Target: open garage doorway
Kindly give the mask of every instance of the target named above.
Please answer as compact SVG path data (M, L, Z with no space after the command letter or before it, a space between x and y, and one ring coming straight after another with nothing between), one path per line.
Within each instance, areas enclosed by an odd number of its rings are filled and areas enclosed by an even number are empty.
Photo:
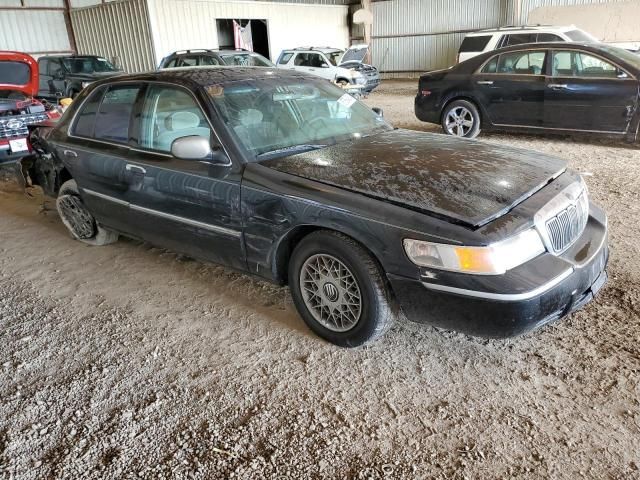
M237 36L238 32L235 31L237 25L241 26L243 43L251 50L264 56L270 59L270 53L267 19L216 19L216 23L218 39L218 44L220 49L233 49L239 46Z

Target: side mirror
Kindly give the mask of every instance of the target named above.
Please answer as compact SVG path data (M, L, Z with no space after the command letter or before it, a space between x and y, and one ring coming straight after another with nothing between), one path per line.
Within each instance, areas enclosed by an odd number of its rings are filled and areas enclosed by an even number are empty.
M378 107L372 107L372 110L377 116L382 118L383 116L383 109Z
M323 62L321 65L321 68L329 68L329 65L327 63Z
M230 160L224 152L220 149L212 149L208 138L201 136L193 135L178 138L173 141L171 147L171 154L178 159L198 161L220 166L227 166L231 164Z

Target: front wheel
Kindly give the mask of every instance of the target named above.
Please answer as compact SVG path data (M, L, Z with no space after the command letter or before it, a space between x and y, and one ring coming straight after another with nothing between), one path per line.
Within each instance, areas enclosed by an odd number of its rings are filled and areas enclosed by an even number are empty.
M474 104L465 100L457 100L447 105L443 113L442 120L442 127L445 133L450 135L468 138L475 138L480 132L480 115L478 110Z
M352 239L336 232L318 231L306 236L294 250L289 265L289 283L295 305L306 324L318 335L328 341L342 347L355 347L378 338L388 329L394 319L394 310L390 292L384 280L383 272L369 253Z
M63 223L75 239L87 244L97 246L102 246L115 242L118 238L118 234L99 225L84 204L81 197L75 180L68 180L60 188L56 202L57 211Z

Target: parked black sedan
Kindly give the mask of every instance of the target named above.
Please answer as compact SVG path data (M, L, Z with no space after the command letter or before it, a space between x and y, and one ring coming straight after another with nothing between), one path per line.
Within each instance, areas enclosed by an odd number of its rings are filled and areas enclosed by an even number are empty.
M638 128L640 121L639 97L640 57L626 50L600 44L538 43L514 46L485 53L448 69L424 74L420 78L415 104L415 114L422 121L441 124L446 134L474 138L482 129L491 130L498 129L534 132L557 132L562 133L583 132L621 137L629 141L638 141Z
M513 336L561 317L588 302L606 280L607 224L605 213L589 201L584 181L561 160L533 152L393 128L378 114L328 82L301 73L275 69L222 67L128 76L99 82L84 90L56 126L39 128L33 140L41 155L27 166L33 181L56 197L59 216L76 239L95 246L113 242L121 233L290 286L296 307L309 327L325 339L342 346L357 346L382 334L392 322L398 303L410 318L482 336Z

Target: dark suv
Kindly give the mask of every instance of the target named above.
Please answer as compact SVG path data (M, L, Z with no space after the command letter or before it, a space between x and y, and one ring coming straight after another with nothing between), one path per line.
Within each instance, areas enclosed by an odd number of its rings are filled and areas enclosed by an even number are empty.
M242 49L215 50L205 49L193 49L187 50L177 51L162 59L158 67L158 70L183 67L197 67L202 66L206 67L217 66L269 67L275 67L275 65L268 59L257 53Z
M43 56L38 59L39 73L39 89L38 96L42 98L57 99L64 97L74 98L82 89L92 82L123 73L105 58L91 55L70 55L68 56Z

